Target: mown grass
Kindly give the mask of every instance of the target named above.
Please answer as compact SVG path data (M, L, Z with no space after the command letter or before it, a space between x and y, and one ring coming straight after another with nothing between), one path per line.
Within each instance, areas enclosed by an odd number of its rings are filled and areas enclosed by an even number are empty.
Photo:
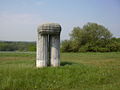
M35 68L35 53L30 53L14 52L10 53L12 52L4 53L6 52L1 52L0 55L0 90L120 90L120 52L104 53L61 53L61 66L59 67Z

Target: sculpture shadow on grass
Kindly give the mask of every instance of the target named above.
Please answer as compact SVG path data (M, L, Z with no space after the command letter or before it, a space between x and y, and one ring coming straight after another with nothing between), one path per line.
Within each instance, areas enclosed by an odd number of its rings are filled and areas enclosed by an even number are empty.
M77 64L73 62L72 62L64 61L60 63L60 66L70 65Z

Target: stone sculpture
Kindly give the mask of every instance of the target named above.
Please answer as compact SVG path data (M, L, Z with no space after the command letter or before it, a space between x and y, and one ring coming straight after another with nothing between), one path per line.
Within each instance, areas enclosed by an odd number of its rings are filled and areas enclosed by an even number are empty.
M37 54L36 59L36 67L40 67L53 66L60 66L60 40L61 26L59 24L55 23L45 23L47 24L43 24L38 27L38 29L37 34L38 32L37 41L37 52L36 56Z

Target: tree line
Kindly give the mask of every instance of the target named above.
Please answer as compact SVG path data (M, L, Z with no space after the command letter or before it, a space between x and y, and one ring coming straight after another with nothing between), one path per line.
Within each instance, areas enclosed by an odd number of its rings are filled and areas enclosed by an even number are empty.
M113 34L106 28L102 25L100 25L96 23L89 23L85 24L82 28L80 27L74 27L70 34L69 33L70 39L68 40L63 40L61 43L61 48L60 46L61 52L115 52L120 51L120 38L113 37ZM18 42L4 41L0 41L0 51L36 51L36 42Z
M0 41L0 51L35 51L36 49L36 43L34 42L17 42L13 41L15 42L11 41Z
M100 25L96 23L89 23L85 24L82 28L78 27L74 27L71 33L70 34L70 39L68 40L63 40L61 44L61 51L64 52L113 52L120 51L120 38L113 37L113 34L106 28L102 25Z

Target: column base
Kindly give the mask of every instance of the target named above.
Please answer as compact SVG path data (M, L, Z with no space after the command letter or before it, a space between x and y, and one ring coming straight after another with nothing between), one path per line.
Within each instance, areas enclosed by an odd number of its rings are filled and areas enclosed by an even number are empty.
M36 60L36 67L40 68L48 66L45 64L47 63L43 61L45 60Z
M60 61L56 60L51 60L52 62L51 61L51 66L56 67L60 66Z

